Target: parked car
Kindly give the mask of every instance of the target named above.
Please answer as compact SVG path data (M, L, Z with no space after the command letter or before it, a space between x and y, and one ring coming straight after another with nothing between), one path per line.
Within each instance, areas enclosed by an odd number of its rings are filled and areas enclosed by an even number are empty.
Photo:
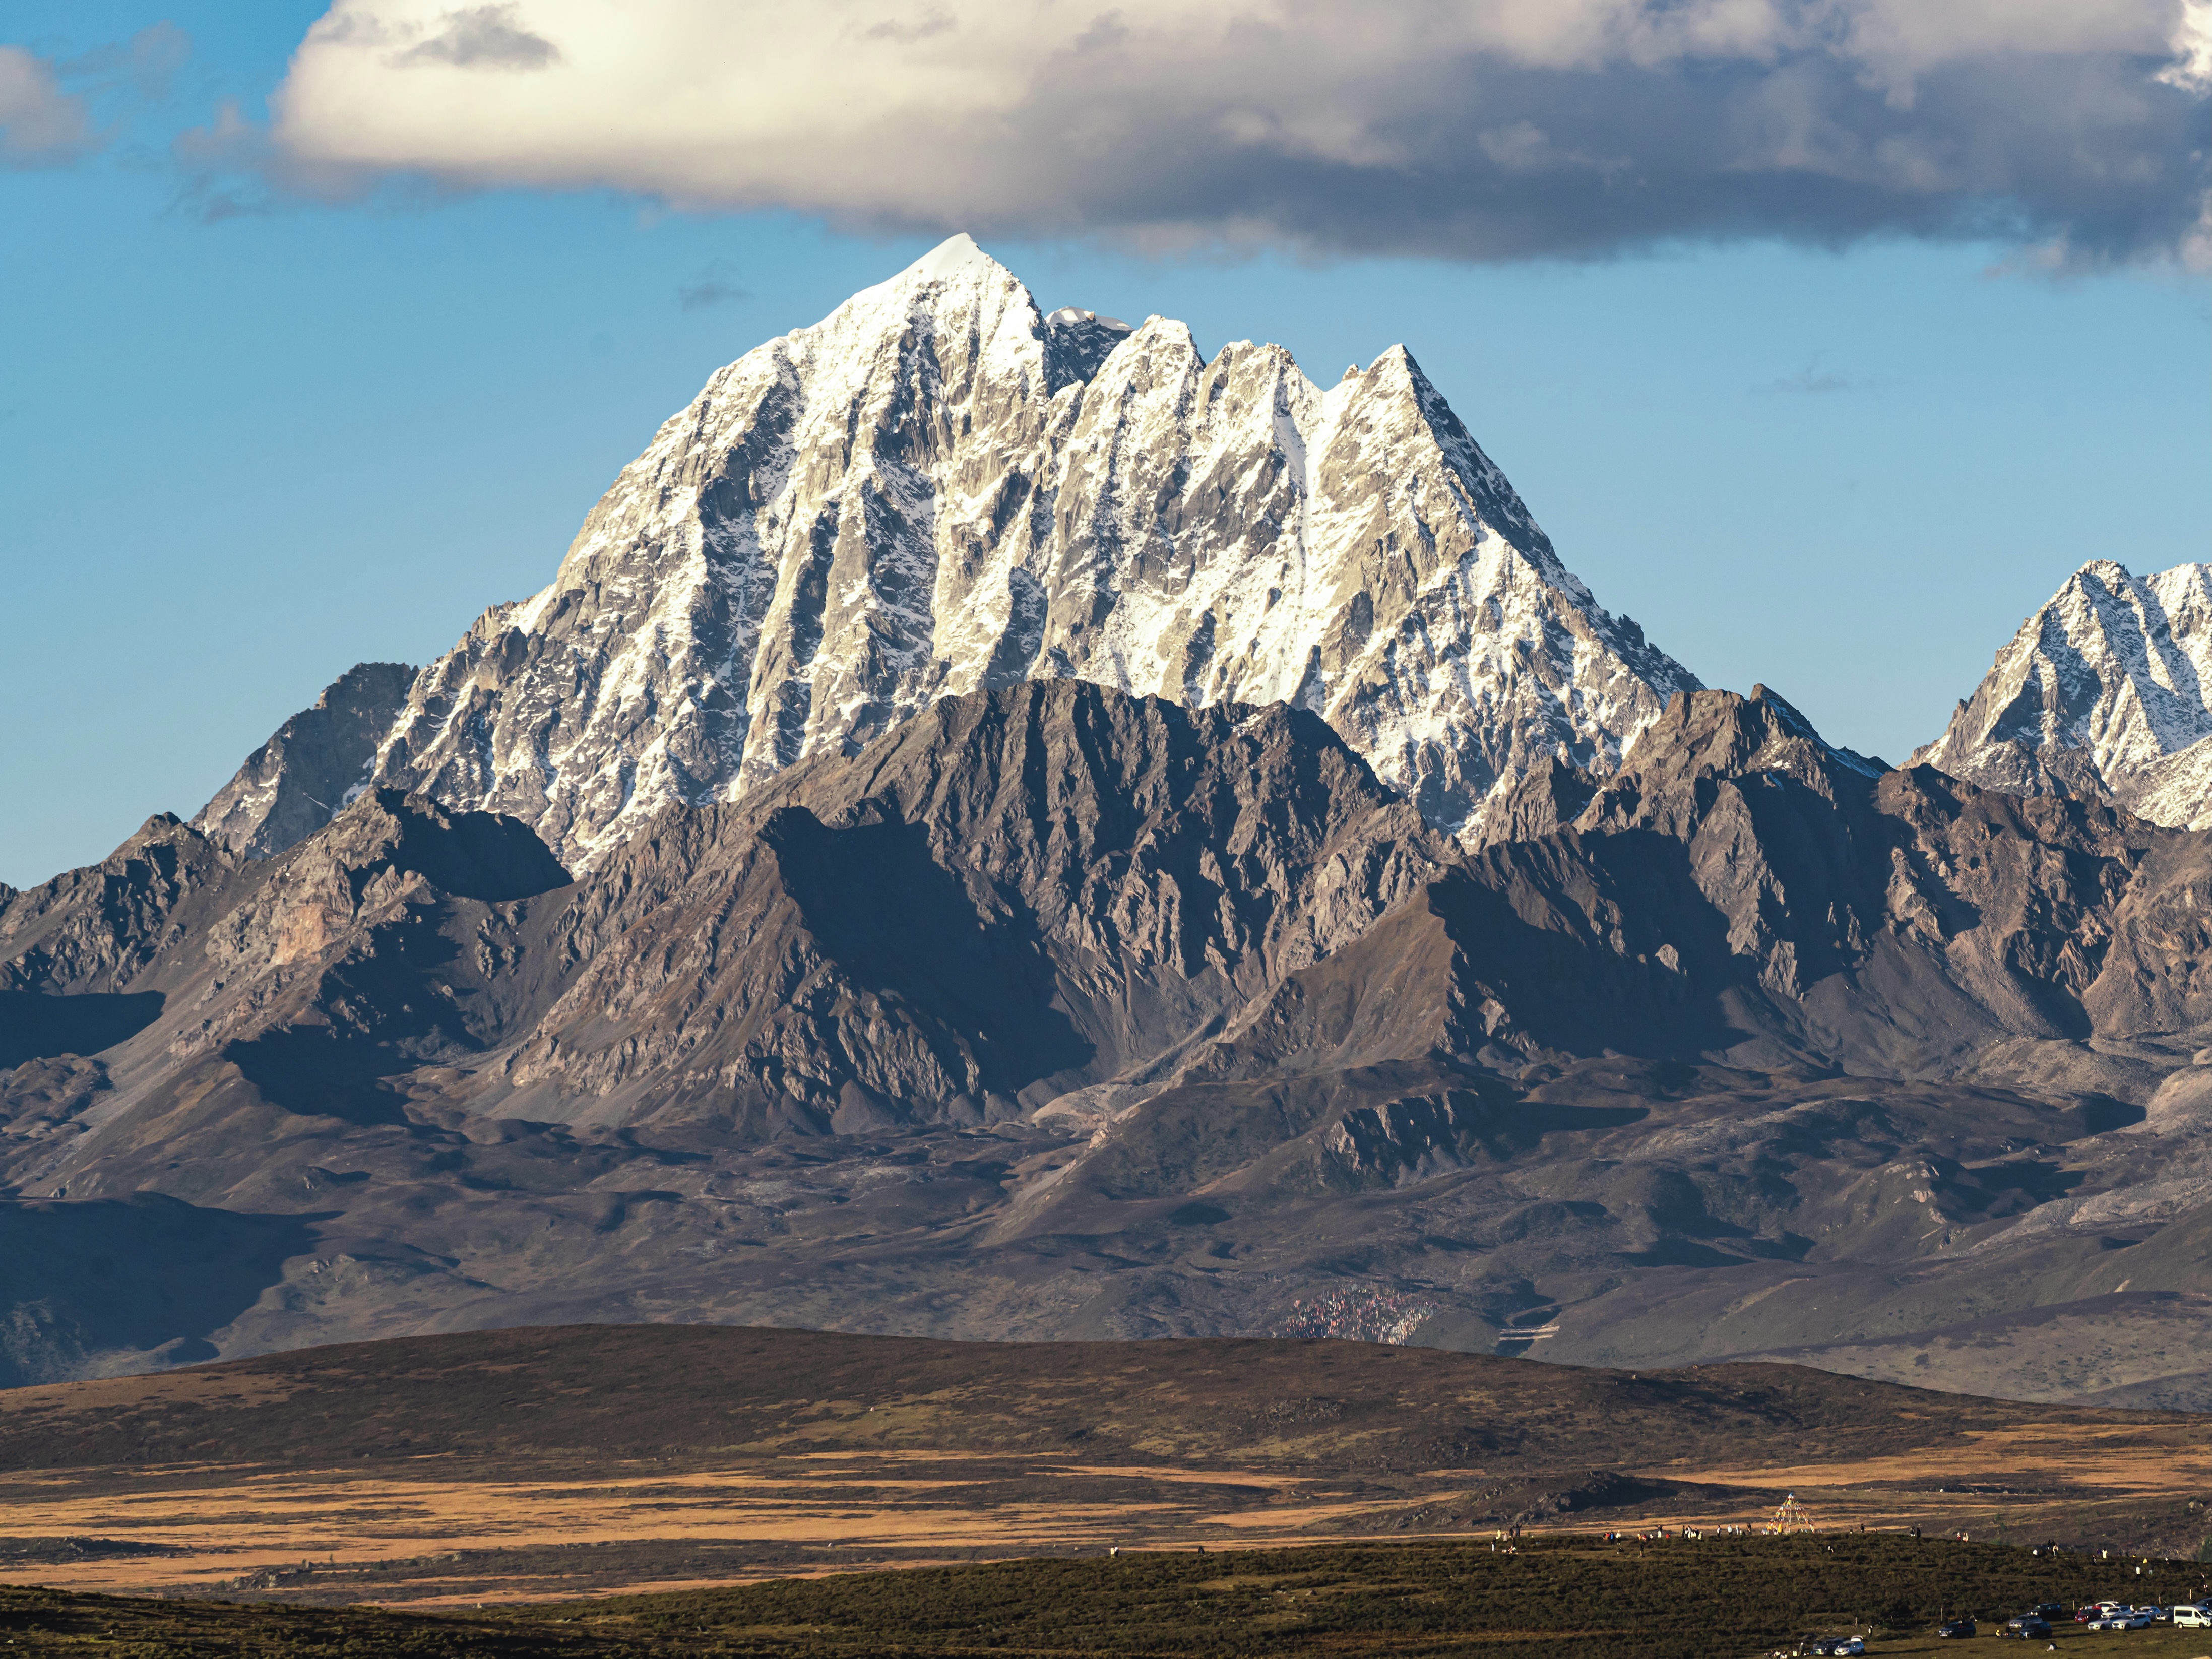
M2172 1608L2172 1620L2177 1628L2212 1629L2212 1604L2180 1604Z
M2047 1639L2051 1637L2051 1626L2043 1618L2032 1613L2007 1621L1996 1632L2000 1638Z
M2064 1604L2054 1603L2040 1603L2028 1609L2029 1614L2049 1620L2066 1620L2072 1616L2069 1609Z
M2088 1630L2124 1631L2148 1628L2154 1621L2148 1611L2132 1608L2117 1608L2104 1613L2089 1621L2087 1626Z
M1970 1616L1948 1621L1939 1627L1937 1633L1940 1638L1972 1638L1978 1634L1976 1623Z

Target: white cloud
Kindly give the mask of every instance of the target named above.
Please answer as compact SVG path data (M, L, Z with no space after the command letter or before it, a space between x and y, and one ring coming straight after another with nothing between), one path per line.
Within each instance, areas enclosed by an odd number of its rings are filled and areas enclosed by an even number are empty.
M53 65L20 47L0 45L0 166L23 167L64 164L77 159L96 147L96 138L84 100L63 91L57 82Z
M2212 92L2212 0L2185 0L2182 15L2173 38L2175 60L2159 75L2160 82L2199 93Z
M2206 0L341 0L310 30L276 100L277 145L297 162L471 185L626 189L693 207L789 207L858 225L1207 241L1232 234L1328 249L1371 248L1471 258L1596 254L1668 238L1998 234L2120 258L2172 251L2201 218L2208 173Z

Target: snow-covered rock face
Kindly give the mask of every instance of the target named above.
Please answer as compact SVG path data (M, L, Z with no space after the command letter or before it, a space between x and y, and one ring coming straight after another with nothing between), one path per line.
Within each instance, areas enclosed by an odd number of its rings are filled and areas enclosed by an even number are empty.
M2212 565L2188 564L2140 579L2113 561L2086 563L2021 628L1971 699L1961 703L1943 735L1911 757L1983 786L2028 795L2060 792L2106 798L2152 823L2192 829L2212 827Z
M571 869L586 869L664 805L732 799L810 753L852 750L940 697L1033 678L1076 678L1189 703L1292 702L1316 711L1436 825L1480 840L1489 805L1534 761L1551 755L1603 774L1672 693L1698 683L1569 574L1517 496L1401 348L1322 392L1281 348L1237 343L1204 360L1184 325L1154 317L1135 329L1073 307L1043 313L1024 285L963 235L810 327L769 342L717 374L593 508L551 585L531 600L489 611L452 653L420 672L374 764L374 781L529 821Z

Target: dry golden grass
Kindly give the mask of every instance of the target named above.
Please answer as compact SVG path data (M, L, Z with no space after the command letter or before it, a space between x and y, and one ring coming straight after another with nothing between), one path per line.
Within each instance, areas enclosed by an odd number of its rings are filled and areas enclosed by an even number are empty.
M974 1478L886 1475L905 1462L957 1466L957 1457L933 1453L913 1458L822 1454L781 1474L753 1468L669 1473L638 1468L582 1480L441 1480L431 1458L402 1480L347 1470L270 1472L223 1468L220 1483L193 1485L188 1469L147 1469L148 1491L116 1492L106 1471L97 1494L77 1495L66 1470L0 1480L0 1540L82 1536L167 1545L170 1554L51 1563L0 1571L0 1580L116 1593L215 1585L262 1561L340 1559L352 1568L457 1551L587 1547L614 1540L757 1540L823 1545L861 1551L939 1549L995 1555L1074 1547L1092 1549L1195 1528L1248 1541L1303 1538L1320 1525L1389 1507L1400 1500L1276 1503L1302 1484L1281 1474L1149 1467L1138 1470L1072 1467L1040 1458L994 1460L986 1477L1012 1462L1067 1494L980 1506L939 1500L975 1487ZM1264 1507L1226 1511L1199 1504L1098 1502L1084 1495L1093 1477L1141 1476L1175 1487L1252 1486L1270 1495Z
M573 1551L622 1543L775 1542L839 1553L817 1562L700 1577L656 1571L649 1563L595 1589L667 1589L896 1559L902 1565L1207 1541L1244 1547L1340 1538L1412 1508L1448 1502L1485 1478L1480 1468L1407 1472L1382 1492L1346 1492L1340 1474L1306 1479L1273 1469L1073 1463L1038 1455L980 1460L945 1451L817 1453L720 1469L672 1470L633 1462L579 1478L488 1478L447 1457L419 1458L403 1469L268 1470L232 1466L160 1466L131 1472L140 1489L117 1488L118 1472L50 1470L0 1479L0 1541L76 1536L164 1546L165 1553L40 1562L0 1571L0 1581L118 1593L217 1589L250 1569L304 1559L357 1575L396 1562L418 1568L386 1601L410 1606L560 1594L564 1576L514 1571L495 1588L471 1571L455 1588L419 1571L428 1559L459 1553ZM2027 1537L2087 1501L2143 1500L2212 1489L2212 1449L2128 1444L2118 1433L2034 1424L2019 1430L1963 1435L1955 1447L1847 1463L1705 1465L1680 1461L1629 1472L1733 1490L1692 1505L1657 1499L1616 1524L1640 1527L1759 1523L1792 1491L1827 1528L1924 1527ZM2035 1492L1960 1491L2032 1469ZM1398 1535L1468 1535L1463 1527L1401 1529ZM1149 1490L1116 1501L1103 1494L1134 1480ZM1603 1515L1561 1518L1577 1530L1608 1524Z
M1638 1375L1359 1344L1236 1342L964 1345L766 1330L596 1327L477 1334L305 1352L147 1377L11 1392L0 1401L0 1581L123 1592L216 1590L250 1575L249 1594L424 1603L574 1595L898 1565L1152 1547L1254 1547L1361 1536L1484 1536L1501 1524L1584 1530L1758 1522L1793 1490L1827 1528L1902 1528L2194 1553L2212 1521L2212 1443L2201 1420L1973 1401L1774 1365Z

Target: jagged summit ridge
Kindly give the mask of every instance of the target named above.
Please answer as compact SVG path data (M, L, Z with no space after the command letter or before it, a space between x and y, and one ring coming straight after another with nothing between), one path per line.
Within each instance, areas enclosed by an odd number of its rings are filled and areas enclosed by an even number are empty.
M1985 787L2021 794L2065 793L2108 799L2150 822L2195 830L2212 826L2212 566L2195 562L2142 578L2110 559L2084 564L2021 627L1971 698L1960 703L1944 734L1912 758Z
M732 800L805 756L850 752L941 697L1036 678L1073 678L1189 704L1291 702L1316 712L1436 826L1483 839L1505 788L1546 757L1604 775L1670 695L1698 683L1568 573L1525 506L1402 347L1323 392L1280 347L1235 342L1206 359L1182 324L1153 316L1134 328L1073 307L1046 313L1012 274L963 235L844 303L820 323L765 343L715 374L596 505L546 590L486 612L453 651L420 672L377 746L372 781L529 822L571 869L590 868L663 806Z

